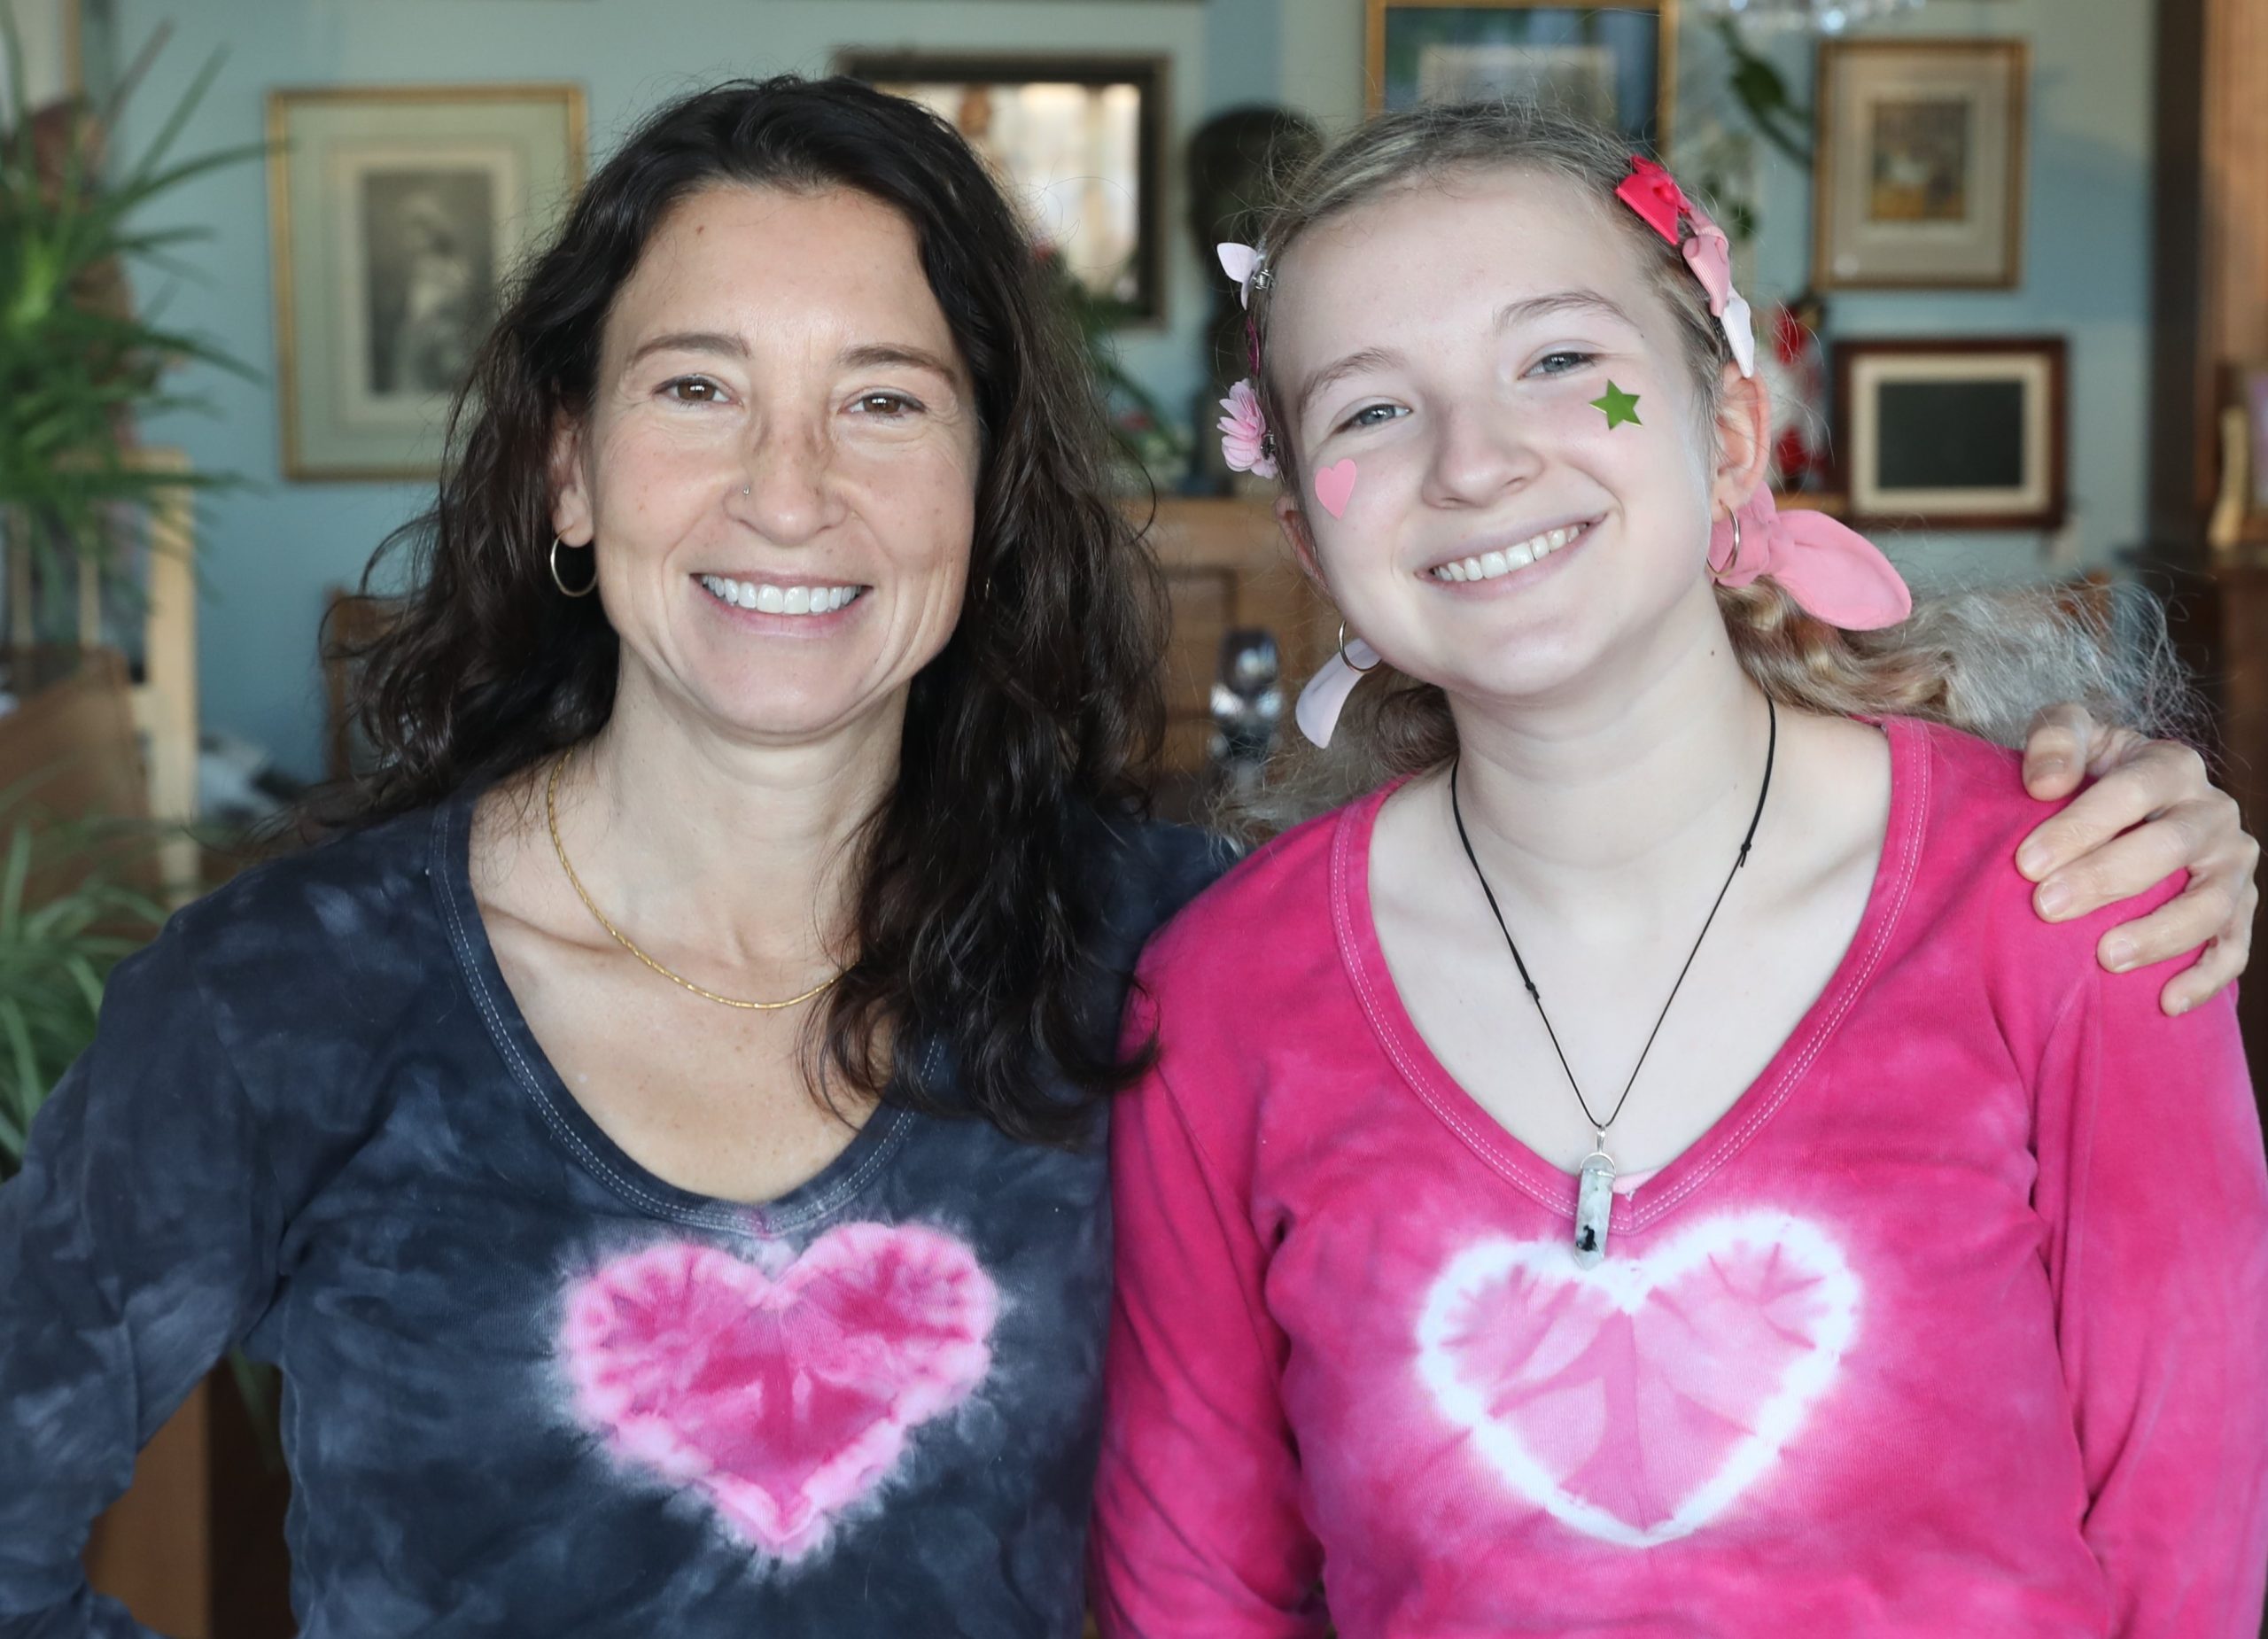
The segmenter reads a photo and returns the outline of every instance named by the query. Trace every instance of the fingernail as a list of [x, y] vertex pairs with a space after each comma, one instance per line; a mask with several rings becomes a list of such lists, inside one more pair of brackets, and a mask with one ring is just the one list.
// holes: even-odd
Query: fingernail
[[2066, 771], [2069, 766], [2068, 758], [2059, 754], [2045, 756], [2036, 759], [2034, 765], [2035, 774], [2048, 775], [2059, 774]]
[[2073, 897], [2072, 891], [2069, 885], [2061, 882], [2051, 882], [2039, 889], [2038, 905], [2043, 914], [2050, 916], [2059, 914], [2071, 904]]
[[2135, 948], [2130, 942], [2121, 939], [2114, 939], [2106, 944], [2103, 952], [2104, 961], [2111, 970], [2123, 972], [2133, 965], [2136, 953]]
[[2020, 848], [2017, 861], [2020, 870], [2028, 875], [2035, 876], [2046, 866], [2047, 853], [2044, 845], [2028, 843]]

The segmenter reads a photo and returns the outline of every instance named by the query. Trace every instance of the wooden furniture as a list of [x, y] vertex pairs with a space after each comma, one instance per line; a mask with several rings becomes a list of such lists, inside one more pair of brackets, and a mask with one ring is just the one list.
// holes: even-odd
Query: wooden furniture
[[[2268, 359], [2268, 4], [2262, 0], [2160, 0], [2154, 241], [2149, 534], [2141, 557], [2155, 579], [2172, 594], [2177, 638], [2213, 696], [2218, 713], [2219, 774], [2242, 803], [2249, 830], [2268, 835], [2268, 569], [2256, 554], [2212, 552], [2208, 543], [2224, 451], [2219, 423], [2231, 364]], [[2268, 1066], [2268, 989], [2256, 970], [2240, 990], [2240, 1010], [2256, 1077]], [[2268, 919], [2255, 923], [2256, 964], [2268, 954]]]
[[1170, 781], [1193, 781], [1203, 777], [1212, 724], [1208, 707], [1224, 633], [1239, 627], [1262, 627], [1274, 633], [1281, 655], [1286, 701], [1285, 732], [1290, 732], [1289, 702], [1301, 684], [1329, 656], [1337, 642], [1335, 617], [1298, 568], [1264, 499], [1164, 497], [1160, 500], [1147, 535], [1167, 575], [1172, 617], [1166, 681], [1168, 719], [1165, 771]]
[[[113, 797], [98, 809], [43, 795], [43, 803], [57, 812], [143, 816], [167, 825], [185, 826], [196, 818], [198, 726], [193, 491], [188, 485], [157, 488], [147, 517], [146, 577], [138, 592], [142, 610], [142, 676], [128, 695], [146, 784], [146, 798], [122, 808]], [[8, 555], [12, 654], [31, 650], [35, 600], [32, 554], [12, 549]], [[105, 652], [103, 579], [92, 563], [77, 564], [76, 596], [80, 652]], [[198, 857], [194, 842], [185, 835], [169, 838], [157, 851], [163, 886], [179, 900], [195, 891]], [[189, 462], [179, 449], [147, 448], [132, 452], [128, 464], [137, 471], [186, 475]], [[19, 680], [15, 687], [28, 711], [37, 703], [33, 695], [45, 680], [75, 663], [56, 657], [72, 651], [43, 650], [27, 684]]]

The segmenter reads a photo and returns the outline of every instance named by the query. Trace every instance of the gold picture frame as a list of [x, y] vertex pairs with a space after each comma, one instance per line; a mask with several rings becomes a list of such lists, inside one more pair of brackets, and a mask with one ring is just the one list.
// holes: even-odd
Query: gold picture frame
[[1881, 38], [1826, 41], [1820, 47], [1814, 172], [1814, 287], [1823, 290], [2014, 289], [2022, 280], [2025, 200], [2029, 45], [2016, 37], [1947, 40]]
[[1374, 115], [1425, 102], [1535, 93], [1542, 99], [1612, 121], [1638, 146], [1666, 155], [1670, 146], [1677, 79], [1677, 0], [1616, 0], [1602, 4], [1571, 4], [1554, 0], [1365, 0], [1365, 110]]
[[270, 92], [267, 112], [282, 472], [291, 481], [429, 479], [437, 472], [446, 411], [510, 268], [543, 237], [584, 181], [587, 122], [583, 89], [571, 83], [322, 87]]

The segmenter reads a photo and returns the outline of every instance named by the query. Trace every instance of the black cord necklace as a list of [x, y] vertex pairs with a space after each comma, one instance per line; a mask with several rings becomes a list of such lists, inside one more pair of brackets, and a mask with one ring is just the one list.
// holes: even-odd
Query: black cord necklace
[[1606, 1133], [1619, 1115], [1663, 1023], [1738, 872], [1746, 864], [1768, 796], [1776, 752], [1776, 709], [1767, 695], [1768, 734], [1767, 760], [1757, 804], [1736, 858], [1614, 1107], [1603, 1122], [1593, 1113], [1552, 1027], [1540, 995], [1475, 854], [1462, 818], [1457, 781], [1462, 754], [1452, 761], [1449, 786], [1453, 820], [1463, 849], [1581, 1109], [1596, 1134], [1596, 1147], [1581, 1163], [1575, 1219], [1574, 1247], [1577, 1263], [1588, 1269], [1604, 1257], [1616, 1168], [1606, 1150]]

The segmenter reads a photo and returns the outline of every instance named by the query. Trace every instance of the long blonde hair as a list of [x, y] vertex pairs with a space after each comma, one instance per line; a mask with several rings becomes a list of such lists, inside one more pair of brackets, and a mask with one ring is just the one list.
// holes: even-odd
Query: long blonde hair
[[[2033, 587], [1920, 600], [1907, 622], [1878, 632], [1845, 632], [1805, 612], [1785, 591], [1767, 579], [1715, 593], [1736, 657], [1751, 679], [1777, 703], [1829, 715], [1922, 717], [2014, 744], [2039, 707], [2075, 700], [2102, 719], [2163, 732], [2187, 731], [2198, 719], [2155, 600], [2135, 586], [2081, 596], [2064, 587]], [[1527, 104], [1480, 103], [1427, 106], [1373, 120], [1317, 157], [1278, 190], [1261, 234], [1271, 268], [1312, 229], [1392, 191], [1442, 185], [1478, 173], [1510, 168], [1564, 178], [1605, 203], [1628, 172], [1629, 141], [1588, 121]], [[1260, 794], [1241, 797], [1222, 818], [1233, 830], [1276, 829], [1394, 777], [1444, 763], [1457, 743], [1442, 690], [1385, 670], [1355, 692], [1328, 752], [1287, 744]], [[1730, 349], [1683, 257], [1631, 211], [1607, 208], [1668, 307], [1706, 413], [1716, 408]], [[1305, 507], [1299, 454], [1287, 435], [1288, 408], [1267, 368], [1269, 318], [1281, 288], [1271, 278], [1253, 292], [1251, 311], [1262, 361], [1258, 389], [1283, 482]]]

